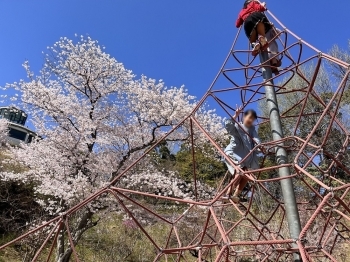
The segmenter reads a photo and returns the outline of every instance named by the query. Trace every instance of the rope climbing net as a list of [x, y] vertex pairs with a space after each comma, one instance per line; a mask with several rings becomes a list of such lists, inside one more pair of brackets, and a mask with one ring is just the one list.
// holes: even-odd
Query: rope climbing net
[[[154, 261], [213, 261], [217, 262], [240, 261], [293, 261], [293, 254], [298, 253], [304, 261], [340, 261], [349, 243], [350, 221], [350, 175], [348, 149], [349, 142], [348, 117], [344, 107], [347, 96], [346, 89], [349, 85], [350, 65], [321, 52], [301, 39], [283, 25], [269, 10], [268, 15], [274, 25], [274, 40], [280, 45], [280, 52], [274, 56], [283, 59], [283, 64], [278, 75], [266, 80], [262, 76], [269, 63], [261, 64], [258, 58], [252, 56], [245, 36], [239, 30], [228, 55], [218, 74], [207, 92], [190, 115], [185, 118], [181, 123], [168, 132], [167, 137], [185, 124], [190, 127], [193, 162], [193, 176], [195, 198], [177, 198], [151, 193], [146, 190], [125, 188], [121, 182], [162, 140], [147, 151], [136, 161], [115, 178], [113, 182], [87, 198], [73, 208], [0, 247], [0, 251], [30, 238], [35, 235], [40, 235], [40, 244], [33, 255], [32, 261], [53, 261], [58, 239], [63, 231], [72, 250], [72, 260], [79, 261], [79, 250], [70, 222], [79, 211], [97, 202], [103, 197], [113, 199], [118, 207], [126, 214], [154, 247], [155, 252]], [[267, 150], [261, 157], [261, 169], [246, 171], [235, 165], [237, 175], [233, 177], [228, 174], [218, 183], [214, 197], [205, 199], [197, 194], [196, 157], [196, 143], [193, 132], [201, 132], [210, 144], [221, 154], [225, 155], [221, 146], [211, 137], [210, 132], [196, 117], [196, 113], [204, 103], [214, 105], [229, 117], [234, 113], [235, 108], [231, 104], [240, 96], [243, 107], [259, 107], [261, 111], [257, 128]], [[278, 184], [285, 179], [292, 179], [301, 224], [301, 231], [298, 239], [291, 239], [289, 232], [283, 195]], [[264, 106], [266, 102], [265, 86], [267, 81], [272, 82], [279, 102], [280, 115], [285, 134], [283, 139], [271, 142], [270, 131], [269, 115]], [[249, 179], [249, 187], [244, 193], [248, 202], [236, 204], [231, 201], [223, 202], [222, 198], [230, 187], [235, 187], [243, 175]], [[135, 212], [135, 207], [165, 226], [162, 238], [151, 233]], [[171, 215], [156, 208], [152, 201], [162, 201], [170, 206], [179, 204], [184, 210]], [[288, 158], [283, 164], [277, 165], [274, 160], [275, 148], [282, 145], [288, 153]], [[288, 168], [291, 172], [289, 177], [279, 177], [275, 171], [281, 168]], [[337, 68], [342, 74], [342, 80], [331, 74], [333, 68]]]

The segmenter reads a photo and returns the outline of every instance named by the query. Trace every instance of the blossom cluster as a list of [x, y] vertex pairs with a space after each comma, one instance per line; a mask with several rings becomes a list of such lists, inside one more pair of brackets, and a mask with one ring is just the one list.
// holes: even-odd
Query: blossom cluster
[[[184, 199], [195, 199], [195, 185], [194, 181], [185, 181], [182, 179], [174, 172], [162, 171], [164, 172], [156, 171], [149, 171], [142, 171], [130, 176], [123, 177], [121, 180], [121, 185], [125, 188], [135, 190], [142, 192], [150, 193], [161, 196], [172, 197]], [[215, 193], [215, 189], [199, 181], [196, 181], [197, 195], [198, 199], [210, 199]]]
[[6, 119], [0, 118], [0, 145], [6, 141], [6, 138], [8, 134], [8, 123]]

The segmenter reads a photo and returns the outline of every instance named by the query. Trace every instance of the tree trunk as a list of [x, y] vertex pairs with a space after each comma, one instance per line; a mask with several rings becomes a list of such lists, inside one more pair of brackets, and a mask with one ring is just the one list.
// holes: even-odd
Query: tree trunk
[[64, 246], [65, 244], [64, 239], [64, 235], [65, 231], [63, 227], [60, 231], [60, 232], [57, 239], [57, 245], [56, 243], [57, 249], [56, 259], [57, 261], [61, 261], [60, 259], [62, 255], [63, 253], [64, 255], [64, 248], [65, 250]]
[[[76, 246], [81, 238], [84, 232], [88, 230], [88, 229], [93, 227], [98, 223], [92, 221], [93, 213], [89, 211], [85, 211], [77, 221], [77, 225], [75, 229], [71, 231], [73, 243], [75, 247]], [[67, 236], [65, 241], [64, 233], [67, 231], [63, 229], [62, 229], [60, 234], [57, 240], [57, 256], [56, 261], [59, 262], [69, 262], [71, 257], [73, 253], [73, 250], [69, 241], [68, 237]], [[67, 246], [66, 248], [64, 247]]]
[[72, 256], [73, 250], [71, 248], [67, 248], [67, 249], [62, 256], [63, 257], [61, 257], [56, 261], [59, 262], [69, 262], [70, 260], [71, 254]]

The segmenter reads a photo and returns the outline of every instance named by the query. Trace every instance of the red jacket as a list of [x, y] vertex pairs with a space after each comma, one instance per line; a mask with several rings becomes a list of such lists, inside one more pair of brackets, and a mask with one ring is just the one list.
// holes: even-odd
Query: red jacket
[[267, 10], [266, 7], [262, 6], [258, 1], [253, 0], [253, 1], [249, 3], [246, 9], [242, 9], [239, 14], [236, 23], [236, 27], [239, 28], [249, 16], [250, 15], [255, 12], [263, 12]]

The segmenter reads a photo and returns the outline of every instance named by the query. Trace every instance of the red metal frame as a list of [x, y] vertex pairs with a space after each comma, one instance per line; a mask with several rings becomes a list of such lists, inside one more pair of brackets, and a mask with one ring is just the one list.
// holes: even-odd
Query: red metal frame
[[[350, 232], [348, 225], [350, 220], [349, 196], [350, 184], [332, 172], [333, 167], [341, 168], [350, 177], [350, 169], [341, 162], [341, 156], [347, 149], [350, 132], [337, 116], [342, 96], [348, 80], [350, 65], [326, 54], [304, 41], [284, 26], [269, 10], [268, 14], [282, 30], [279, 34], [276, 30], [276, 39], [282, 47], [279, 55], [283, 55], [285, 63], [290, 63], [282, 69], [279, 76], [274, 76], [274, 82], [279, 83], [284, 76], [284, 84], [275, 85], [277, 95], [295, 92], [303, 93], [303, 98], [280, 115], [282, 119], [296, 119], [293, 135], [285, 138], [281, 141], [268, 142], [263, 144], [268, 150], [263, 159], [263, 165], [268, 155], [273, 154], [273, 147], [280, 142], [285, 142], [287, 151], [296, 156], [288, 164], [282, 165], [291, 168], [291, 178], [304, 185], [306, 189], [310, 190], [309, 197], [297, 200], [303, 228], [298, 239], [290, 239], [286, 229], [285, 212], [283, 200], [272, 191], [271, 186], [283, 178], [263, 178], [262, 174], [282, 166], [265, 167], [252, 171], [244, 171], [229, 158], [196, 117], [196, 113], [208, 98], [213, 98], [215, 103], [229, 116], [235, 110], [228, 103], [219, 98], [219, 94], [239, 92], [244, 107], [265, 99], [261, 66], [251, 55], [249, 50], [237, 49], [238, 41], [242, 36], [240, 28], [235, 38], [232, 47], [221, 68], [207, 92], [189, 115], [163, 137], [159, 139], [158, 143], [147, 149], [141, 157], [113, 179], [111, 183], [59, 216], [44, 224], [1, 246], [2, 250], [31, 236], [44, 230], [48, 231], [32, 261], [37, 261], [44, 248], [50, 246], [46, 261], [49, 261], [55, 248], [59, 230], [65, 229], [73, 254], [72, 259], [80, 261], [68, 221], [71, 216], [98, 198], [110, 196], [131, 219], [154, 246], [156, 251], [154, 261], [170, 261], [170, 255], [176, 255], [176, 261], [188, 261], [187, 251], [197, 251], [198, 256], [197, 261], [209, 261], [224, 262], [237, 261], [244, 256], [265, 261], [287, 261], [292, 258], [292, 252], [300, 252], [304, 261], [310, 261], [324, 257], [337, 262], [337, 244], [342, 241], [349, 244], [349, 240], [343, 237], [342, 232]], [[190, 144], [192, 148], [193, 174], [195, 196], [194, 200], [163, 196], [119, 187], [116, 183], [124, 176], [163, 140], [184, 124], [190, 127]], [[223, 155], [228, 162], [236, 168], [237, 173], [248, 178], [251, 184], [250, 199], [247, 204], [223, 203], [220, 199], [230, 187], [238, 183], [239, 175], [225, 183], [229, 176], [228, 173], [220, 182], [213, 199], [200, 199], [198, 193], [194, 132], [200, 132], [215, 149]], [[347, 73], [330, 100], [326, 103], [313, 89], [321, 67], [324, 62], [333, 63], [346, 69]], [[171, 228], [166, 243], [158, 244], [138, 220], [124, 200], [153, 216]], [[133, 196], [158, 199], [189, 206], [185, 212], [172, 219], [165, 218], [157, 212], [137, 201]], [[184, 245], [179, 229], [179, 224], [187, 219], [187, 213], [201, 210], [206, 212], [201, 230], [197, 232], [189, 244]], [[322, 150], [334, 125], [346, 136], [342, 149], [334, 153]], [[309, 136], [302, 138], [297, 136], [304, 117], [319, 117]], [[313, 136], [325, 116], [331, 117], [326, 132], [320, 144], [313, 144]], [[262, 196], [269, 199], [269, 203], [274, 203], [268, 215], [255, 211], [259, 209], [258, 198]], [[304, 65], [317, 59], [313, 77], [309, 80], [299, 68]], [[321, 112], [305, 112], [307, 102], [312, 96], [324, 110]], [[291, 91], [286, 87], [294, 76], [301, 77], [307, 85]], [[326, 171], [316, 164], [315, 159], [321, 152], [331, 160]], [[320, 228], [316, 237], [317, 241], [313, 243], [309, 241], [310, 231], [316, 221]], [[245, 85], [238, 85], [229, 74], [239, 72], [245, 80]], [[306, 167], [314, 167], [322, 175], [316, 176], [310, 173]], [[176, 247], [169, 246], [172, 233], [178, 242]], [[216, 86], [221, 77], [227, 81], [225, 87]], [[303, 53], [307, 48], [313, 52], [308, 58], [303, 58]], [[288, 113], [300, 106], [300, 114], [291, 115]], [[247, 54], [247, 62], [241, 61], [238, 54]], [[233, 219], [227, 216], [226, 212], [233, 212], [237, 218]], [[300, 158], [307, 160], [303, 166], [298, 165]], [[228, 61], [234, 62], [237, 67], [228, 67]], [[243, 227], [249, 235], [241, 238], [236, 235], [244, 235]], [[268, 122], [267, 118], [261, 118], [260, 125]], [[341, 225], [343, 230], [339, 231], [336, 225]], [[292, 248], [292, 243], [297, 243], [297, 248]], [[297, 50], [296, 58], [291, 54]], [[308, 147], [310, 152], [305, 152]]]

